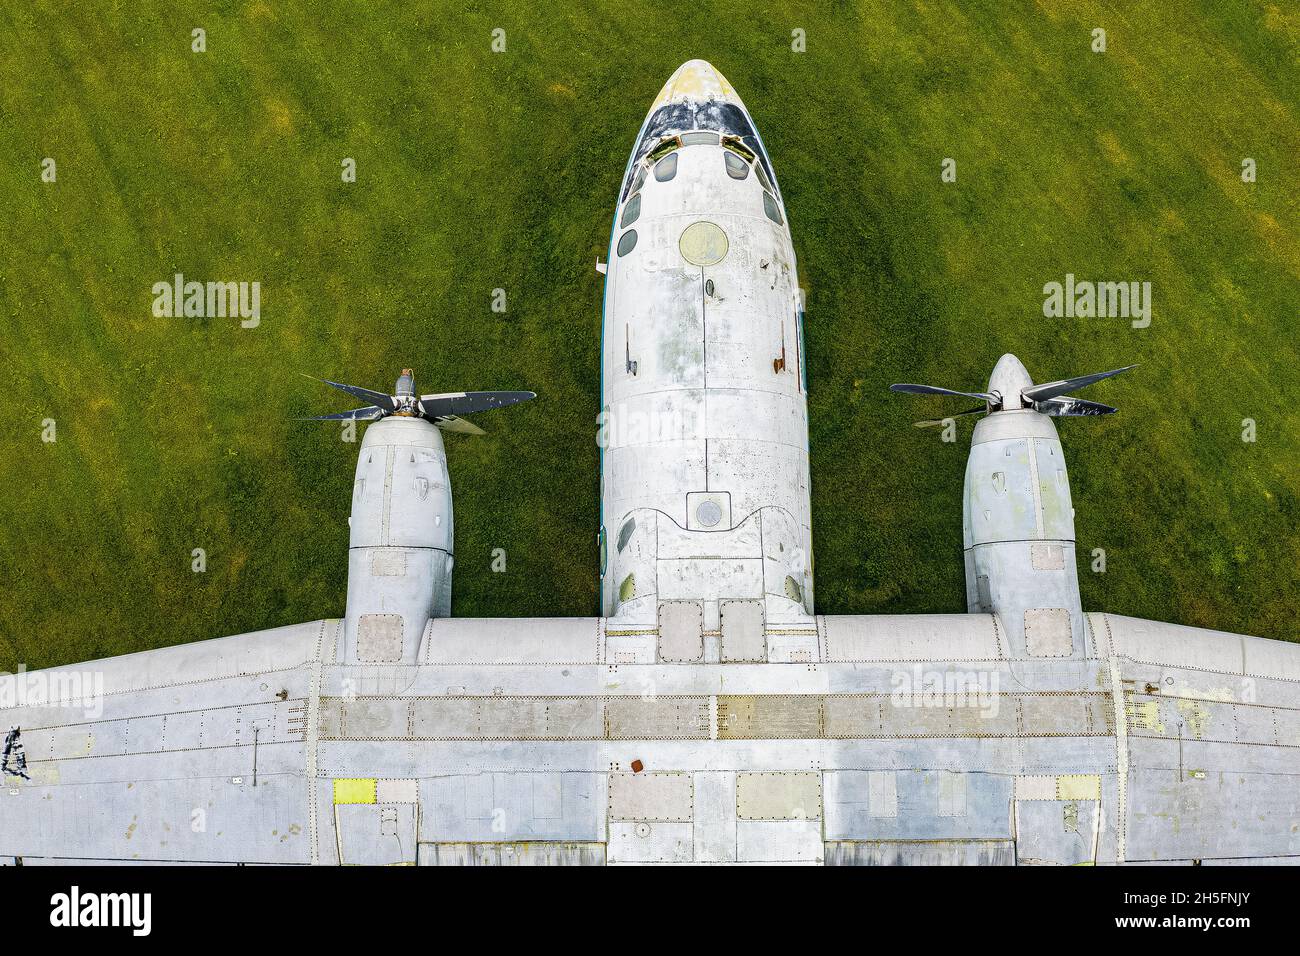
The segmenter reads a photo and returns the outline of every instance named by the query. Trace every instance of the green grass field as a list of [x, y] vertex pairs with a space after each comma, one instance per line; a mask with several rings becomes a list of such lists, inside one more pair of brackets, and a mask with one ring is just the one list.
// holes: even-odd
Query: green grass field
[[[341, 442], [337, 425], [290, 420], [347, 407], [347, 401], [299, 372], [387, 389], [403, 365], [414, 365], [424, 391], [531, 387], [536, 402], [481, 418], [488, 438], [448, 438], [457, 520], [456, 615], [581, 615], [596, 613], [600, 275], [618, 183], [645, 109], [680, 61], [707, 57], [732, 81], [754, 114], [782, 183], [808, 301], [807, 335], [818, 612], [957, 612], [964, 609], [960, 500], [971, 418], [951, 445], [909, 423], [966, 406], [886, 393], [895, 380], [980, 390], [1000, 353], [1015, 351], [1039, 382], [1139, 362], [1141, 368], [1083, 394], [1122, 407], [1118, 417], [1061, 423], [1075, 499], [1084, 607], [1281, 638], [1300, 639], [1300, 11], [1277, 2], [898, 2], [683, 5], [640, 3], [469, 4], [468, 14], [408, 3], [273, 4], [268, 2], [77, 4], [35, 1], [0, 12], [0, 209], [6, 234], [0, 276], [5, 413], [1, 419], [0, 668], [40, 667], [343, 614], [348, 512], [357, 445]], [[1070, 272], [1083, 279], [1153, 283], [1153, 324], [1141, 331], [1122, 318], [1045, 320], [1042, 287]], [[262, 325], [242, 330], [237, 319], [154, 318], [151, 287], [179, 272], [192, 279], [261, 282]], [[1086, 555], [1105, 548], [1107, 573], [1091, 573]], [[957, 182], [940, 183], [942, 158], [957, 159]], [[490, 573], [491, 549], [506, 549], [507, 573]], [[192, 28], [207, 30], [207, 52], [191, 52]], [[1107, 30], [1107, 52], [1091, 52], [1093, 27]], [[356, 158], [357, 182], [340, 181], [343, 158]], [[207, 573], [191, 572], [192, 549], [207, 551]], [[1243, 158], [1257, 161], [1258, 181], [1242, 182]], [[508, 312], [490, 310], [495, 288], [506, 289]], [[806, 30], [807, 52], [791, 51], [793, 29]], [[56, 160], [57, 181], [41, 181], [43, 158]], [[57, 442], [42, 442], [42, 420], [56, 420]], [[506, 30], [506, 52], [489, 50], [496, 27]], [[1257, 422], [1257, 442], [1242, 442], [1245, 418]]]

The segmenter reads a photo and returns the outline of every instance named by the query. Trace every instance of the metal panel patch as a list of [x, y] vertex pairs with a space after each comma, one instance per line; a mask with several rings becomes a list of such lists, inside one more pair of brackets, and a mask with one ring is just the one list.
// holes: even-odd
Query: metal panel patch
[[1065, 566], [1063, 546], [1056, 544], [1047, 544], [1035, 543], [1030, 545], [1031, 563], [1034, 570], [1063, 570]]
[[403, 637], [403, 617], [398, 614], [362, 614], [358, 620], [357, 641], [357, 657], [360, 662], [398, 662], [402, 661]]
[[1026, 610], [1024, 616], [1024, 629], [1027, 649], [1030, 656], [1043, 657], [1069, 657], [1073, 650], [1072, 633], [1069, 612], [1063, 608], [1036, 608]]
[[703, 603], [696, 601], [666, 601], [659, 604], [659, 629], [658, 652], [660, 661], [677, 663], [700, 662], [703, 658]]
[[822, 811], [822, 788], [820, 772], [742, 772], [737, 775], [737, 817], [742, 820], [756, 820], [779, 821], [820, 819]]
[[665, 772], [661, 773], [613, 773], [609, 775], [608, 809], [610, 821], [689, 823], [693, 818], [694, 790], [692, 775], [685, 773]]
[[764, 631], [765, 625], [765, 602], [732, 600], [720, 602], [721, 626], [721, 659], [725, 662], [759, 662], [767, 660], [767, 649]]
[[730, 696], [720, 695], [717, 699], [718, 739], [807, 739], [823, 737], [824, 724], [824, 698], [817, 695], [774, 695]]
[[896, 771], [868, 771], [868, 814], [873, 817], [896, 818], [898, 814], [897, 781]]
[[391, 549], [373, 549], [371, 555], [371, 576], [406, 576], [406, 551]]

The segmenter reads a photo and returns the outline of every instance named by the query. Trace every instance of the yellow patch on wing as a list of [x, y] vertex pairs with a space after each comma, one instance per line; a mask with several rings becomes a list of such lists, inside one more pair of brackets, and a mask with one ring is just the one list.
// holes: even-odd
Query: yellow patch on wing
[[342, 778], [333, 780], [333, 801], [335, 805], [352, 804], [376, 804], [377, 778]]

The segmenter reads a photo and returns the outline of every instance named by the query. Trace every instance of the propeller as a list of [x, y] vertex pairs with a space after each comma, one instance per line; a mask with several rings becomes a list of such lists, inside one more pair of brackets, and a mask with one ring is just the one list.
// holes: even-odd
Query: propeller
[[944, 395], [977, 398], [990, 402], [996, 401], [996, 396], [988, 393], [963, 392], [926, 385], [913, 384], [894, 384], [889, 387], [891, 391], [903, 393]]
[[1021, 394], [1025, 401], [1032, 403], [1054, 398], [1132, 369], [1137, 365], [1131, 365], [1122, 368], [1034, 386], [1023, 390]]
[[421, 396], [418, 403], [425, 415], [431, 418], [477, 413], [516, 404], [535, 397], [535, 393], [528, 391], [487, 391], [473, 392], [447, 393]]
[[411, 369], [404, 369], [392, 395], [338, 382], [315, 379], [371, 404], [345, 412], [310, 417], [302, 420], [340, 420], [373, 421], [390, 415], [425, 418], [445, 431], [480, 435], [485, 433], [481, 428], [459, 416], [521, 403], [537, 396], [532, 391], [494, 391], [445, 393], [416, 396], [414, 375]]
[[[981, 406], [973, 409], [948, 416], [948, 418], [956, 418], [963, 417], [975, 414], [985, 414], [988, 410], [987, 406]], [[935, 427], [943, 425], [947, 419], [927, 420], [914, 423], [915, 427], [921, 428], [930, 427]]]
[[985, 405], [939, 419], [917, 422], [916, 427], [930, 427], [943, 424], [947, 419], [979, 414], [1013, 410], [1029, 409], [1054, 417], [1081, 417], [1111, 414], [1117, 411], [1115, 407], [1097, 402], [1076, 398], [1065, 394], [1137, 367], [1132, 365], [1108, 371], [1035, 385], [1023, 365], [1015, 356], [1008, 354], [1000, 359], [991, 376], [987, 392], [969, 392], [917, 384], [896, 384], [889, 386], [892, 392], [953, 396], [983, 399]]
[[393, 412], [397, 410], [395, 397], [363, 388], [346, 384], [325, 380], [319, 380], [334, 388], [338, 389], [362, 401], [368, 402], [372, 405], [389, 412]]

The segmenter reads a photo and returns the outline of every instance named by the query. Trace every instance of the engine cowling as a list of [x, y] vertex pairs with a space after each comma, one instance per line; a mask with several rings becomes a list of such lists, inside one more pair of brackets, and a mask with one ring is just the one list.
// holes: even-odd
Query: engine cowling
[[1080, 603], [1075, 556], [1073, 511], [1066, 465], [1054, 423], [1049, 417], [1029, 408], [997, 412], [976, 423], [965, 477], [963, 526], [968, 610], [972, 613], [997, 613], [1008, 637], [1012, 657], [1077, 657], [1083, 654], [1084, 623]]
[[453, 512], [445, 449], [439, 428], [425, 418], [390, 416], [371, 424], [365, 432], [357, 462], [351, 518], [348, 591], [345, 621], [345, 660], [350, 663], [416, 663], [421, 639], [429, 618], [449, 615], [453, 560]]

